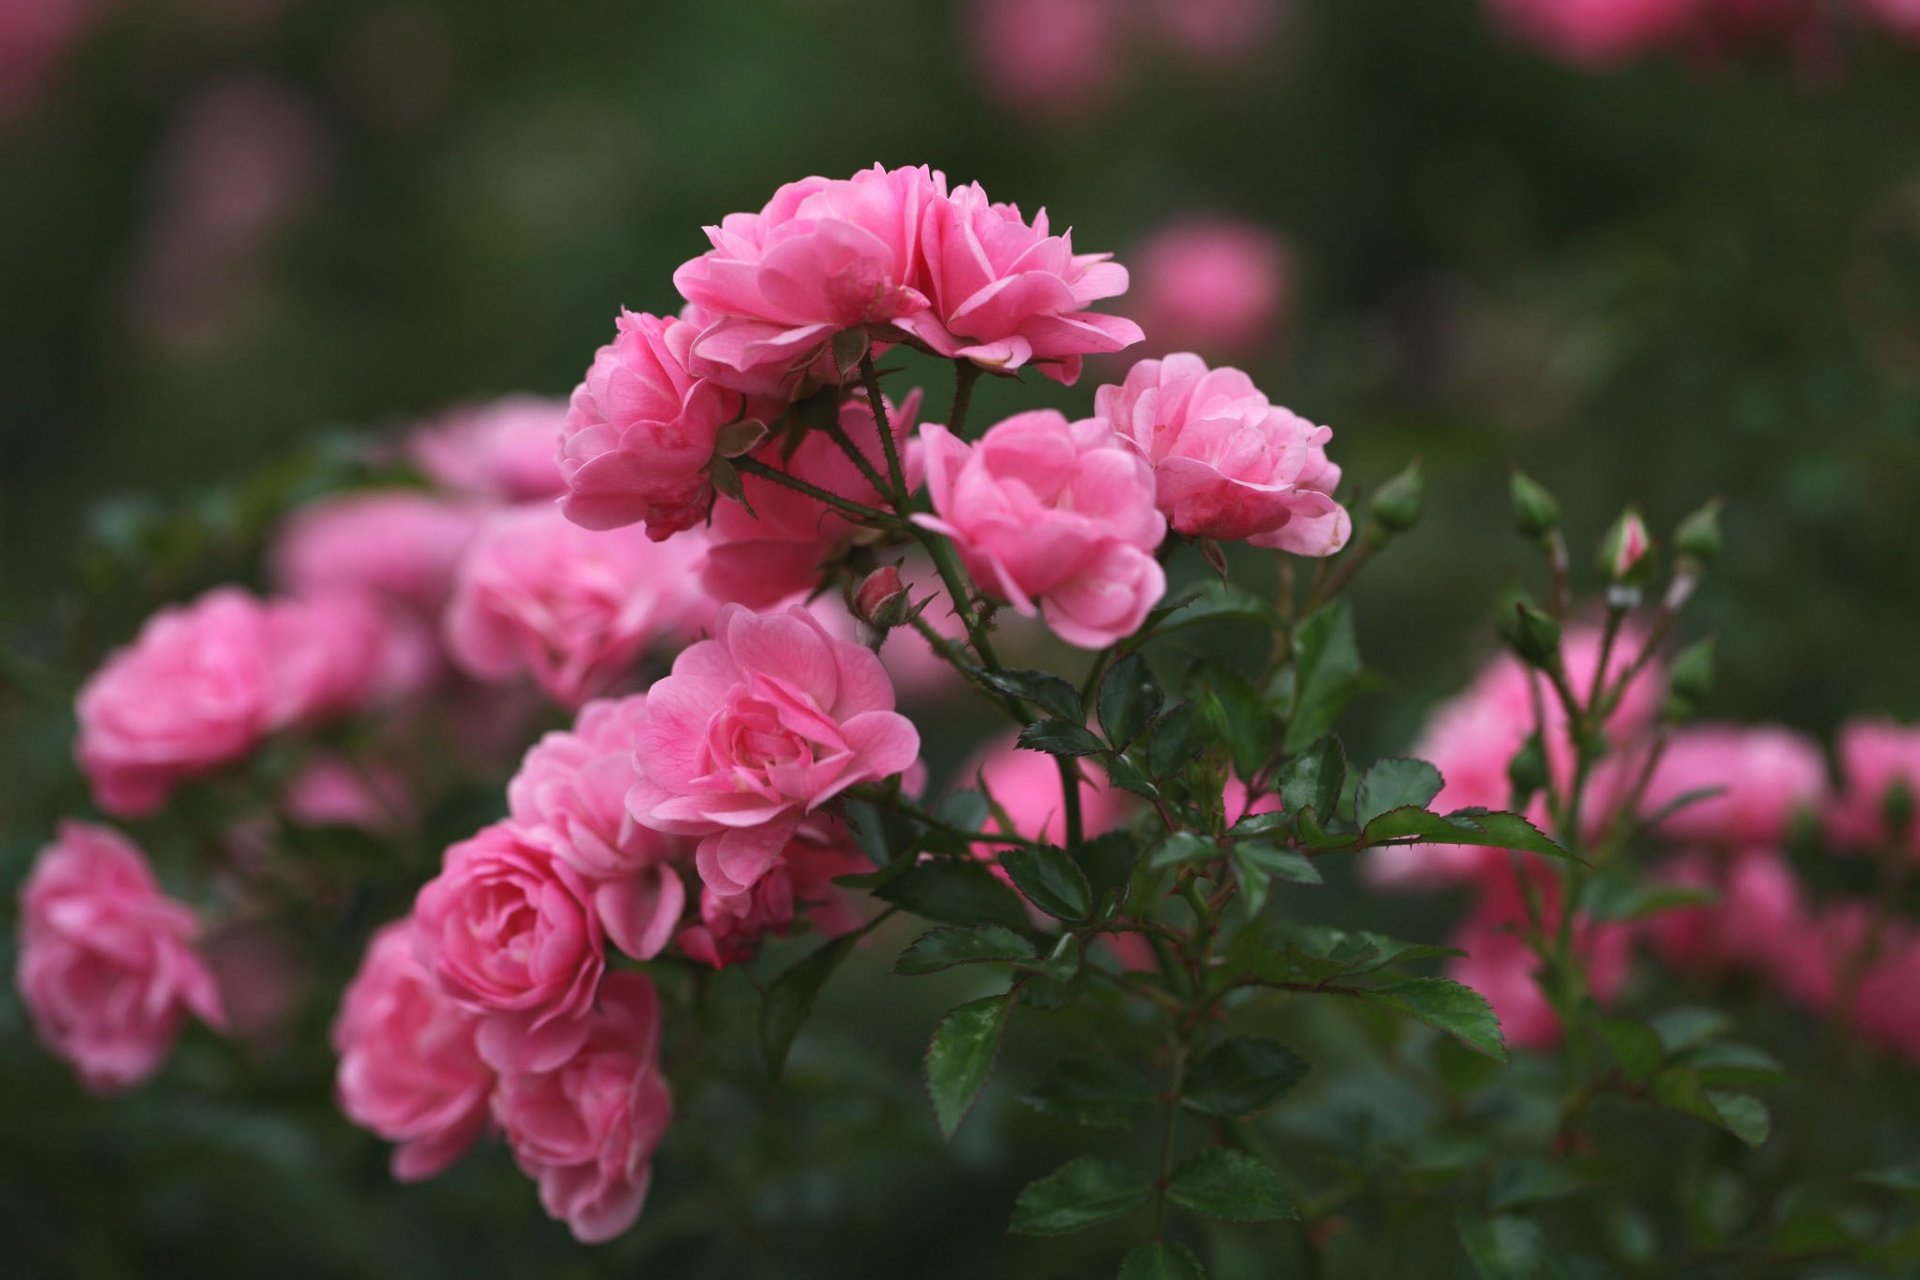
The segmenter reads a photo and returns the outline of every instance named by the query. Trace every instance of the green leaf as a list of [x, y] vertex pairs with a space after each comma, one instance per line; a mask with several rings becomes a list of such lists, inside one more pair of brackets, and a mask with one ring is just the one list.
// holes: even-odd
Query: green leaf
[[1078, 938], [1068, 932], [1059, 937], [1053, 950], [1045, 959], [1023, 966], [1032, 970], [1032, 976], [1018, 987], [1018, 995], [1025, 1004], [1044, 1010], [1055, 1010], [1067, 1007], [1077, 998], [1086, 985], [1083, 963], [1083, 950]]
[[1175, 1170], [1165, 1193], [1169, 1202], [1202, 1215], [1228, 1221], [1251, 1222], [1297, 1218], [1297, 1213], [1283, 1180], [1267, 1165], [1246, 1153], [1222, 1148], [1205, 1148], [1183, 1161]]
[[925, 1058], [926, 1082], [942, 1135], [951, 1139], [992, 1070], [1011, 1006], [1006, 994], [969, 1002], [952, 1010], [936, 1025]]
[[1912, 1197], [1920, 1197], [1920, 1164], [1909, 1164], [1856, 1174], [1854, 1180]]
[[1165, 696], [1143, 657], [1136, 653], [1123, 658], [1105, 673], [1100, 684], [1097, 699], [1097, 716], [1103, 732], [1117, 751], [1131, 743], [1160, 710]]
[[1498, 1216], [1491, 1218], [1464, 1218], [1457, 1223], [1458, 1238], [1465, 1252], [1483, 1280], [1529, 1280], [1542, 1274], [1546, 1253], [1546, 1238], [1538, 1225], [1526, 1219], [1510, 1216]]
[[1202, 748], [1195, 731], [1197, 708], [1191, 703], [1181, 703], [1161, 714], [1146, 734], [1146, 765], [1151, 777], [1162, 780], [1184, 768]]
[[1157, 868], [1211, 860], [1221, 853], [1218, 840], [1194, 832], [1176, 831], [1170, 833], [1153, 847], [1148, 856], [1148, 866]]
[[1292, 815], [1309, 808], [1322, 817], [1335, 813], [1338, 807], [1345, 774], [1344, 752], [1338, 737], [1329, 735], [1318, 739], [1301, 752], [1292, 756], [1279, 771], [1278, 782], [1284, 811]]
[[1264, 907], [1270, 882], [1275, 878], [1294, 883], [1317, 885], [1324, 881], [1309, 859], [1299, 852], [1279, 845], [1260, 841], [1238, 841], [1230, 847], [1230, 860], [1249, 914], [1257, 915]]
[[1480, 809], [1464, 809], [1443, 815], [1413, 806], [1380, 813], [1365, 824], [1361, 843], [1371, 845], [1412, 837], [1424, 841], [1503, 848], [1572, 860], [1573, 856], [1518, 814]]
[[1587, 1189], [1593, 1184], [1565, 1163], [1534, 1157], [1523, 1157], [1503, 1165], [1496, 1173], [1489, 1191], [1488, 1204], [1497, 1212], [1565, 1197]]
[[1151, 800], [1159, 796], [1159, 790], [1138, 764], [1129, 757], [1115, 754], [1106, 758], [1102, 762], [1107, 772], [1110, 783], [1116, 788]]
[[[1211, 577], [1174, 604], [1155, 611], [1160, 617], [1158, 628], [1161, 634], [1198, 623], [1223, 620], [1252, 621], [1274, 631], [1280, 627], [1280, 620], [1271, 603], [1254, 593]], [[1147, 625], [1153, 625], [1156, 619], [1150, 614]]]
[[1665, 1061], [1665, 1049], [1655, 1031], [1645, 1023], [1632, 1019], [1600, 1015], [1590, 1010], [1588, 1020], [1608, 1046], [1623, 1073], [1630, 1082], [1638, 1083], [1648, 1079]]
[[1086, 878], [1096, 904], [1125, 887], [1142, 853], [1139, 841], [1127, 831], [1113, 831], [1086, 841], [1077, 853], [1078, 864]]
[[1110, 1161], [1093, 1157], [1082, 1157], [1069, 1162], [1050, 1175], [1027, 1185], [1018, 1196], [1009, 1230], [1021, 1235], [1057, 1235], [1070, 1233], [1121, 1215], [1147, 1202], [1152, 1188], [1144, 1177]]
[[1680, 1007], [1652, 1016], [1650, 1024], [1669, 1054], [1678, 1055], [1725, 1034], [1733, 1026], [1731, 1017], [1722, 1011], [1700, 1007]]
[[1443, 978], [1418, 978], [1368, 990], [1366, 996], [1405, 1015], [1449, 1033], [1468, 1047], [1503, 1062], [1507, 1055], [1498, 1021], [1486, 999], [1475, 990]]
[[1652, 1095], [1663, 1106], [1695, 1116], [1732, 1134], [1750, 1147], [1757, 1147], [1765, 1142], [1770, 1130], [1770, 1117], [1763, 1103], [1750, 1095], [1705, 1088], [1698, 1073], [1688, 1067], [1669, 1067], [1655, 1075], [1652, 1082]]
[[1202, 1057], [1187, 1075], [1180, 1102], [1197, 1113], [1224, 1118], [1250, 1115], [1267, 1108], [1297, 1085], [1309, 1072], [1309, 1064], [1286, 1046], [1265, 1039], [1237, 1037], [1224, 1041]]
[[1034, 670], [989, 671], [984, 669], [977, 672], [977, 680], [996, 691], [1024, 700], [1053, 717], [1076, 724], [1083, 722], [1085, 714], [1078, 691], [1067, 681], [1058, 675]]
[[1021, 730], [1017, 740], [1018, 746], [1056, 756], [1073, 757], [1102, 753], [1107, 749], [1099, 737], [1079, 723], [1066, 720], [1046, 720], [1027, 725]]
[[996, 923], [1015, 930], [1027, 929], [1029, 922], [1024, 902], [983, 864], [940, 859], [917, 863], [873, 891], [877, 896], [908, 911], [941, 923], [964, 926]]
[[1085, 875], [1065, 851], [1053, 846], [1030, 847], [1018, 846], [1002, 850], [998, 860], [1018, 889], [1040, 910], [1059, 919], [1081, 922], [1088, 917], [1092, 906], [1092, 891]]
[[783, 972], [768, 986], [760, 1009], [760, 1037], [764, 1059], [771, 1074], [778, 1078], [800, 1028], [812, 1011], [820, 990], [866, 931], [862, 929], [827, 942]]
[[1375, 818], [1392, 810], [1405, 808], [1424, 809], [1442, 789], [1444, 781], [1438, 769], [1426, 761], [1403, 758], [1387, 758], [1375, 762], [1359, 780], [1355, 798], [1356, 822], [1364, 829]]
[[1635, 875], [1598, 876], [1591, 882], [1583, 901], [1583, 915], [1592, 920], [1634, 920], [1679, 908], [1713, 905], [1720, 897], [1712, 888], [1701, 886], [1684, 886], [1646, 882]]
[[1361, 665], [1350, 609], [1345, 600], [1337, 600], [1319, 609], [1299, 626], [1294, 637], [1295, 657], [1283, 682], [1282, 715], [1288, 725], [1284, 746], [1289, 751], [1299, 751], [1329, 732], [1360, 683]]
[[1184, 684], [1204, 713], [1210, 738], [1226, 743], [1238, 773], [1244, 778], [1253, 776], [1272, 754], [1278, 732], [1259, 693], [1242, 673], [1224, 663], [1205, 662], [1189, 673]]
[[1125, 1256], [1117, 1280], [1206, 1280], [1206, 1272], [1197, 1257], [1184, 1246], [1173, 1242], [1151, 1242], [1136, 1247]]
[[1027, 961], [1037, 957], [1033, 945], [1017, 933], [996, 924], [970, 928], [940, 928], [924, 934], [908, 947], [895, 962], [892, 973], [909, 976], [917, 976], [968, 963]]
[[1027, 1106], [1046, 1116], [1085, 1127], [1119, 1129], [1132, 1127], [1151, 1114], [1158, 1095], [1148, 1081], [1132, 1069], [1110, 1058], [1081, 1058], [1062, 1061], [1047, 1078], [1021, 1099]]
[[1702, 1045], [1686, 1054], [1684, 1064], [1694, 1070], [1704, 1085], [1710, 1088], [1789, 1084], [1794, 1080], [1778, 1060], [1758, 1048], [1737, 1042], [1716, 1041]]

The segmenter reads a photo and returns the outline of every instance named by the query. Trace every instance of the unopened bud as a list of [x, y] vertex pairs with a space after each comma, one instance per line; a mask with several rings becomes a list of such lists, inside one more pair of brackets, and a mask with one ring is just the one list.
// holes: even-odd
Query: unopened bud
[[1711, 693], [1714, 682], [1714, 641], [1710, 638], [1694, 643], [1679, 653], [1669, 668], [1668, 691], [1664, 712], [1668, 720], [1685, 720], [1695, 714]]
[[1529, 665], [1542, 670], [1552, 670], [1558, 665], [1561, 634], [1560, 624], [1548, 614], [1523, 601], [1515, 601], [1513, 612], [1506, 619], [1501, 629], [1502, 637], [1515, 654]]
[[1510, 495], [1516, 526], [1522, 534], [1535, 539], [1544, 538], [1559, 527], [1561, 516], [1560, 506], [1549, 490], [1517, 469], [1512, 472], [1510, 482]]
[[1513, 790], [1515, 808], [1524, 808], [1529, 800], [1549, 784], [1548, 763], [1540, 733], [1532, 733], [1508, 761], [1507, 768], [1508, 778]]
[[1370, 511], [1374, 521], [1387, 535], [1407, 532], [1417, 524], [1424, 511], [1425, 487], [1420, 461], [1416, 458], [1406, 468], [1383, 484], [1372, 500]]
[[889, 565], [876, 569], [864, 578], [854, 592], [851, 607], [856, 618], [879, 631], [884, 632], [905, 623], [912, 615], [912, 606], [909, 593], [896, 566]]
[[1722, 547], [1722, 538], [1719, 523], [1719, 513], [1724, 503], [1716, 498], [1705, 504], [1683, 520], [1674, 533], [1673, 545], [1677, 554], [1691, 559], [1703, 566], [1711, 563], [1718, 555]]
[[1654, 543], [1643, 519], [1636, 510], [1628, 508], [1614, 523], [1602, 539], [1600, 553], [1600, 570], [1612, 583], [1627, 586], [1641, 586], [1651, 579], [1654, 567]]

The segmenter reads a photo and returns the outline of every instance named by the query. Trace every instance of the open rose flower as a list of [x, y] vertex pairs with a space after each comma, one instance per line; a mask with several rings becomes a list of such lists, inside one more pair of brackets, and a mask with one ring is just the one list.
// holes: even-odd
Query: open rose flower
[[1193, 350], [1212, 357], [1257, 357], [1280, 330], [1288, 299], [1289, 269], [1286, 248], [1271, 231], [1257, 224], [1214, 218], [1194, 218], [1168, 225], [1136, 249], [1129, 312], [1138, 319], [1154, 352]]
[[692, 367], [722, 383], [753, 394], [786, 397], [805, 390], [808, 371], [820, 361], [835, 333], [863, 326], [885, 327], [926, 309], [928, 301], [916, 286], [922, 215], [944, 181], [924, 166], [888, 170], [878, 165], [843, 181], [812, 177], [782, 186], [759, 213], [733, 213], [705, 231], [713, 247], [675, 271], [674, 286], [708, 319], [692, 348]]
[[568, 401], [529, 395], [512, 395], [484, 404], [457, 409], [416, 429], [407, 440], [407, 454], [423, 474], [444, 489], [487, 502], [516, 503], [559, 497], [567, 488], [556, 461], [556, 452], [569, 410]]
[[609, 937], [625, 952], [643, 960], [656, 955], [670, 939], [685, 905], [685, 888], [674, 866], [691, 858], [691, 842], [641, 825], [626, 811], [625, 796], [637, 778], [633, 755], [647, 704], [644, 694], [623, 699], [595, 701], [584, 706], [571, 731], [547, 733], [528, 753], [507, 788], [510, 815], [517, 824], [540, 834], [556, 856], [592, 883], [593, 904]]
[[1020, 413], [998, 424], [971, 446], [937, 425], [923, 425], [928, 487], [936, 517], [917, 517], [920, 523], [950, 537], [980, 589], [1029, 616], [1038, 613], [1059, 637], [1084, 648], [1104, 648], [1134, 631], [1165, 592], [1165, 574], [1152, 553], [1165, 536], [1165, 520], [1154, 507], [1154, 479], [1147, 462], [1097, 418], [1070, 423], [1055, 410]]
[[618, 316], [615, 340], [600, 348], [581, 385], [574, 391], [559, 437], [558, 464], [566, 490], [561, 505], [568, 519], [586, 529], [604, 530], [641, 522], [656, 541], [703, 522], [714, 499], [708, 471], [722, 425], [750, 413], [742, 397], [690, 372], [688, 362], [698, 326], [685, 320], [624, 311]]
[[1015, 205], [992, 203], [977, 183], [932, 198], [923, 215], [920, 250], [924, 263], [922, 283], [930, 308], [897, 318], [894, 323], [939, 355], [968, 360], [993, 370], [1014, 371], [1031, 365], [1045, 375], [1068, 385], [1078, 379], [1083, 355], [1119, 351], [1142, 340], [1142, 329], [1130, 319], [1090, 311], [1091, 304], [1126, 292], [1129, 273], [1106, 254], [1074, 254], [1070, 234], [1051, 235], [1045, 209], [1028, 225]]
[[1324, 452], [1332, 433], [1270, 403], [1242, 371], [1230, 368], [1209, 369], [1199, 356], [1183, 353], [1135, 363], [1122, 384], [1101, 387], [1096, 394], [1096, 414], [1152, 464], [1158, 505], [1175, 531], [1193, 538], [1237, 540], [1307, 556], [1329, 556], [1344, 547], [1352, 529], [1348, 512], [1330, 496], [1342, 474]]
[[693, 645], [676, 658], [671, 674], [650, 688], [636, 755], [641, 776], [627, 798], [635, 819], [660, 831], [700, 837], [696, 863], [704, 884], [723, 895], [745, 892], [772, 869], [804, 818], [850, 787], [901, 773], [918, 759], [919, 737], [911, 722], [895, 712], [894, 691], [877, 656], [858, 644], [836, 639], [803, 607], [763, 616], [731, 604], [720, 609], [710, 639]]
[[485, 1128], [495, 1074], [480, 1057], [475, 1043], [476, 1019], [446, 996], [437, 977], [421, 965], [415, 953], [411, 920], [399, 920], [377, 931], [343, 997], [340, 1012], [331, 1029], [330, 1041], [339, 1056], [336, 1083], [340, 1106], [350, 1120], [396, 1146], [390, 1167], [396, 1180], [411, 1182], [433, 1177], [457, 1160]]
[[699, 627], [708, 606], [695, 577], [704, 549], [703, 538], [683, 538], [656, 544], [636, 528], [593, 533], [566, 519], [558, 510], [543, 505], [506, 510], [488, 520], [462, 563], [443, 627], [449, 651], [461, 668], [479, 679], [499, 681], [523, 672], [555, 700], [574, 707], [612, 687], [654, 641], [684, 635]]
[[750, 959], [765, 936], [785, 936], [802, 915], [823, 937], [837, 937], [855, 930], [862, 922], [848, 891], [832, 883], [836, 877], [871, 870], [871, 862], [853, 847], [850, 834], [840, 821], [815, 817], [802, 823], [772, 869], [744, 893], [725, 895], [704, 888], [700, 899], [700, 922], [681, 930], [674, 941], [685, 954], [718, 969]]
[[611, 1240], [632, 1225], [644, 1204], [650, 1182], [651, 1159], [671, 1120], [671, 1095], [658, 1063], [662, 1027], [658, 997], [650, 980], [635, 972], [609, 974], [578, 1051], [554, 1071], [504, 1074], [493, 1099], [493, 1117], [506, 1134], [518, 1166], [538, 1183], [541, 1205], [551, 1217], [566, 1222], [577, 1240], [589, 1244]]
[[1775, 726], [1699, 725], [1676, 731], [1647, 786], [1642, 808], [1656, 814], [1694, 791], [1717, 790], [1719, 794], [1692, 801], [1661, 819], [1660, 832], [1674, 839], [1737, 848], [1782, 843], [1797, 812], [1814, 809], [1824, 797], [1827, 773], [1819, 745], [1801, 734]]
[[1800, 887], [1785, 859], [1769, 849], [1744, 850], [1729, 861], [1695, 851], [1681, 854], [1656, 870], [1658, 881], [1676, 888], [1709, 890], [1717, 896], [1717, 901], [1659, 912], [1647, 922], [1646, 931], [1656, 953], [1670, 966], [1683, 973], [1716, 976], [1741, 968], [1764, 978], [1779, 978], [1793, 962], [1794, 950], [1787, 941], [1812, 925]]
[[503, 821], [447, 849], [440, 874], [421, 888], [414, 906], [414, 942], [420, 959], [458, 1004], [481, 1017], [476, 1040], [482, 1056], [498, 1070], [547, 1070], [568, 1059], [587, 1035], [587, 1021], [604, 968], [603, 929], [593, 905], [591, 885], [529, 832]]
[[450, 596], [458, 563], [486, 515], [482, 507], [410, 490], [391, 490], [347, 494], [323, 499], [297, 509], [283, 522], [268, 556], [278, 588], [296, 597], [358, 592], [419, 615], [436, 615]]
[[17, 984], [40, 1040], [52, 1051], [72, 1065], [87, 1089], [103, 1094], [124, 1090], [150, 1077], [166, 1060], [188, 1011], [217, 1029], [225, 1026], [214, 977], [193, 945], [198, 926], [191, 909], [163, 894], [140, 851], [112, 829], [68, 820], [60, 825], [56, 840], [41, 851], [21, 890]]

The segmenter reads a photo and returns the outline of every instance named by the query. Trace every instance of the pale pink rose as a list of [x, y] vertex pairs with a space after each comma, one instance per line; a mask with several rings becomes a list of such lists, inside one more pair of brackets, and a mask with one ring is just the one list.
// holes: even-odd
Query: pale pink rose
[[1826, 769], [1819, 745], [1804, 736], [1779, 726], [1700, 725], [1676, 731], [1650, 780], [1643, 801], [1643, 811], [1653, 813], [1690, 792], [1719, 787], [1721, 794], [1691, 803], [1661, 821], [1660, 832], [1679, 841], [1737, 847], [1783, 842], [1796, 813], [1818, 807], [1825, 794]]
[[559, 439], [558, 465], [567, 491], [560, 505], [569, 520], [598, 531], [641, 522], [656, 541], [703, 522], [714, 499], [708, 471], [722, 425], [753, 413], [743, 397], [689, 371], [690, 350], [700, 327], [685, 320], [623, 310], [617, 319], [615, 340], [599, 349], [581, 385], [574, 391]]
[[41, 1042], [52, 1052], [72, 1065], [87, 1089], [104, 1095], [130, 1088], [156, 1073], [171, 1051], [187, 1011], [219, 1030], [225, 1027], [214, 978], [193, 945], [198, 926], [192, 910], [162, 893], [142, 853], [115, 830], [70, 820], [60, 824], [55, 842], [42, 849], [21, 889], [17, 985]]
[[918, 522], [952, 538], [961, 558], [981, 590], [1029, 616], [1038, 613], [1059, 637], [1083, 648], [1104, 648], [1133, 632], [1165, 592], [1165, 574], [1153, 554], [1165, 535], [1165, 520], [1154, 507], [1154, 479], [1148, 463], [1098, 418], [1070, 423], [1057, 411], [1039, 410], [1016, 415], [989, 429], [977, 443], [967, 444], [938, 425], [923, 425], [928, 487], [936, 517], [916, 516]]
[[559, 497], [569, 490], [556, 461], [563, 427], [570, 413], [567, 401], [527, 395], [513, 395], [480, 405], [457, 409], [414, 430], [407, 442], [408, 455], [424, 475], [444, 489], [485, 501], [515, 503]]
[[1619, 63], [1661, 46], [1670, 45], [1686, 32], [1696, 0], [1486, 0], [1496, 20], [1511, 33], [1557, 57], [1576, 64], [1596, 66]]
[[635, 758], [641, 775], [627, 798], [635, 819], [662, 832], [700, 837], [697, 867], [704, 884], [725, 896], [746, 891], [773, 868], [803, 819], [852, 786], [896, 775], [916, 763], [920, 737], [911, 722], [894, 711], [894, 691], [878, 658], [862, 646], [835, 639], [803, 607], [764, 616], [731, 604], [720, 609], [710, 638], [682, 651], [668, 676], [650, 688]]
[[1052, 236], [1044, 208], [1029, 226], [1013, 204], [993, 204], [977, 182], [945, 194], [943, 187], [927, 205], [921, 230], [922, 286], [930, 307], [899, 318], [894, 323], [936, 354], [970, 361], [996, 371], [1015, 371], [1030, 365], [1049, 378], [1069, 385], [1078, 379], [1083, 355], [1117, 352], [1142, 340], [1143, 333], [1131, 319], [1089, 311], [1092, 303], [1124, 294], [1129, 274], [1107, 254], [1075, 254], [1069, 233]]
[[1111, 98], [1124, 71], [1125, 55], [1124, 9], [1112, 0], [971, 0], [968, 24], [976, 67], [985, 90], [1007, 107], [1020, 112], [1063, 118], [1088, 117]]
[[[1562, 1024], [1539, 985], [1541, 962], [1522, 934], [1527, 917], [1518, 881], [1512, 875], [1485, 880], [1480, 898], [1449, 942], [1468, 953], [1448, 961], [1447, 975], [1486, 997], [1500, 1023], [1507, 1046], [1522, 1049], [1550, 1049], [1560, 1041]], [[1624, 987], [1631, 964], [1632, 930], [1621, 923], [1595, 923], [1576, 917], [1572, 932], [1575, 952], [1585, 967], [1588, 993], [1602, 1005], [1610, 1005]], [[1542, 878], [1543, 924], [1550, 932], [1558, 928], [1559, 912], [1555, 882]]]
[[700, 922], [681, 930], [675, 939], [680, 949], [694, 959], [719, 969], [752, 958], [765, 936], [786, 936], [801, 914], [825, 938], [839, 937], [859, 927], [862, 921], [849, 891], [833, 884], [834, 877], [871, 871], [871, 863], [852, 846], [850, 834], [838, 820], [816, 818], [803, 822], [773, 868], [744, 893], [722, 895], [707, 887], [700, 896]]
[[[1846, 722], [1839, 730], [1836, 743], [1841, 785], [1828, 804], [1825, 826], [1830, 839], [1841, 848], [1879, 851], [1893, 842], [1887, 826], [1888, 797], [1895, 787], [1904, 786], [1912, 800], [1912, 807], [1920, 812], [1920, 727], [1901, 725], [1891, 720], [1862, 718]], [[1912, 822], [1900, 843], [1909, 851], [1920, 855], [1920, 818]]]
[[692, 367], [722, 383], [753, 394], [785, 397], [806, 391], [808, 376], [837, 332], [865, 326], [883, 328], [928, 307], [917, 284], [922, 213], [945, 183], [924, 165], [888, 170], [878, 164], [843, 181], [813, 176], [781, 187], [759, 213], [734, 213], [705, 230], [713, 248], [676, 269], [673, 284], [707, 321], [692, 346]]
[[483, 1057], [499, 1070], [548, 1070], [572, 1056], [587, 1035], [587, 1021], [604, 968], [603, 932], [589, 882], [551, 852], [542, 840], [512, 823], [502, 821], [447, 849], [440, 874], [420, 889], [413, 911], [416, 953], [460, 1007], [481, 1016], [476, 1042]]
[[648, 960], [668, 943], [686, 905], [685, 888], [674, 866], [692, 859], [692, 841], [640, 826], [626, 810], [625, 797], [638, 776], [633, 760], [646, 703], [644, 694], [586, 704], [570, 731], [547, 733], [527, 754], [506, 790], [513, 821], [539, 834], [555, 854], [592, 883], [593, 904], [609, 937], [627, 954]]
[[1169, 225], [1138, 247], [1128, 313], [1139, 321], [1154, 352], [1192, 350], [1213, 357], [1260, 357], [1278, 336], [1287, 303], [1291, 273], [1286, 249], [1277, 236], [1259, 224], [1212, 218], [1194, 218]]
[[500, 682], [523, 672], [556, 701], [573, 707], [616, 686], [654, 642], [680, 639], [696, 630], [711, 607], [698, 586], [697, 571], [705, 552], [703, 537], [687, 537], [655, 543], [638, 527], [595, 532], [570, 521], [556, 508], [542, 505], [504, 510], [489, 519], [463, 559], [442, 628], [449, 653], [460, 667], [475, 678]]
[[[863, 531], [820, 500], [777, 483], [752, 476], [742, 476], [745, 503], [724, 500], [713, 509], [708, 555], [700, 582], [713, 598], [764, 610], [798, 595], [812, 593], [820, 584], [824, 566], [838, 559]], [[809, 432], [789, 454], [783, 441], [772, 439], [755, 451], [755, 458], [771, 468], [865, 506], [890, 510], [890, 498], [874, 488], [839, 445], [823, 432]], [[865, 397], [856, 395], [840, 406], [839, 425], [881, 476], [887, 476], [887, 465], [872, 410]], [[889, 406], [889, 422], [911, 492], [921, 481], [920, 449], [913, 432], [921, 397], [915, 389], [900, 406]]]
[[354, 1123], [397, 1145], [390, 1162], [394, 1178], [405, 1183], [433, 1177], [454, 1163], [486, 1128], [495, 1072], [481, 1059], [476, 1046], [476, 1019], [445, 994], [437, 977], [418, 961], [410, 918], [387, 924], [373, 936], [357, 972], [343, 993], [340, 1011], [331, 1028], [330, 1043], [339, 1056], [335, 1091], [341, 1109]]
[[1192, 538], [1241, 540], [1306, 556], [1329, 556], [1344, 547], [1352, 529], [1349, 514], [1331, 495], [1342, 474], [1324, 452], [1332, 433], [1270, 403], [1243, 371], [1231, 368], [1209, 369], [1199, 356], [1180, 352], [1162, 359], [1137, 361], [1119, 385], [1102, 386], [1096, 393], [1096, 415], [1152, 464], [1158, 508], [1175, 531]]
[[311, 725], [363, 709], [393, 691], [396, 677], [395, 656], [390, 646], [396, 642], [379, 607], [362, 594], [337, 592], [308, 598], [268, 600], [264, 606], [264, 638], [270, 662], [273, 695], [270, 713], [274, 728]]
[[658, 1063], [661, 1035], [660, 1003], [650, 980], [639, 973], [621, 972], [608, 975], [579, 1051], [554, 1071], [503, 1075], [493, 1099], [493, 1118], [507, 1136], [520, 1169], [538, 1182], [541, 1205], [551, 1217], [566, 1222], [578, 1242], [592, 1244], [612, 1239], [631, 1226], [643, 1206], [650, 1181], [651, 1159], [671, 1120], [671, 1095]]
[[1798, 883], [1786, 861], [1769, 848], [1746, 849], [1730, 862], [1695, 851], [1680, 855], [1655, 871], [1657, 881], [1677, 887], [1715, 891], [1718, 902], [1663, 911], [1647, 921], [1646, 932], [1657, 954], [1669, 965], [1680, 972], [1717, 976], [1737, 969], [1772, 978], [1798, 958], [1788, 941], [1811, 924]]
[[293, 511], [282, 524], [268, 553], [272, 576], [279, 589], [297, 597], [357, 591], [421, 614], [437, 614], [450, 595], [458, 564], [485, 516], [484, 507], [409, 490], [388, 490], [344, 494], [319, 500]]

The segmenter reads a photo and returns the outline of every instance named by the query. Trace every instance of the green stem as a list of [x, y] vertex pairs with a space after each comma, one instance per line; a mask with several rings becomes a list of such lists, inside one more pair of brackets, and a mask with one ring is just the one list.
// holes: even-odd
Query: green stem
[[889, 483], [835, 419], [824, 424], [823, 428], [828, 435], [870, 483], [876, 495], [887, 497], [891, 492]]
[[871, 350], [861, 356], [860, 371], [884, 454], [895, 508], [904, 516], [910, 508], [911, 501], [897, 443], [893, 435]]
[[949, 416], [948, 429], [954, 436], [963, 438], [963, 430], [969, 411], [973, 388], [981, 373], [980, 367], [969, 360], [957, 360], [954, 397]]
[[743, 456], [731, 460], [731, 464], [738, 471], [804, 494], [822, 502], [853, 519], [881, 527], [895, 527], [900, 523], [894, 514], [852, 501], [830, 491], [771, 467], [749, 456]]
[[1169, 1077], [1169, 1085], [1165, 1098], [1165, 1113], [1162, 1130], [1159, 1170], [1155, 1185], [1155, 1204], [1153, 1232], [1155, 1241], [1165, 1241], [1166, 1191], [1171, 1180], [1179, 1108], [1189, 1050], [1186, 1034], [1181, 1030], [1175, 1035]]

